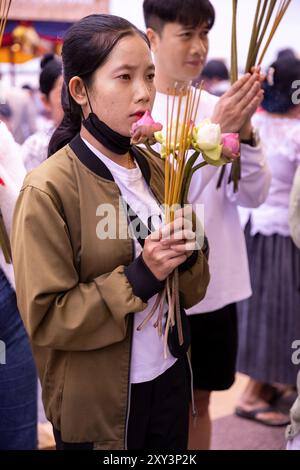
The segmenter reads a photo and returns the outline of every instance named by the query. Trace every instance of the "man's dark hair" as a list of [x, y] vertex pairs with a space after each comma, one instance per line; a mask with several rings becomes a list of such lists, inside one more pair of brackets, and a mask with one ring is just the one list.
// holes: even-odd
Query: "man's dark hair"
[[209, 0], [144, 0], [143, 7], [145, 24], [147, 28], [151, 28], [158, 33], [161, 33], [166, 23], [172, 23], [177, 22], [185, 26], [192, 27], [196, 27], [201, 24], [206, 23], [209, 29], [211, 29], [215, 20], [215, 11], [213, 6]]

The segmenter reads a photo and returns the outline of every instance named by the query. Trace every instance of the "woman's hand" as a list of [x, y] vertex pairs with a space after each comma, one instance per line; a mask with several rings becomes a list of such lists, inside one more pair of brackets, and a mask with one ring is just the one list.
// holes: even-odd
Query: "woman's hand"
[[175, 211], [175, 217], [173, 222], [162, 227], [157, 231], [153, 233], [146, 238], [143, 253], [143, 260], [147, 266], [158, 280], [163, 281], [180, 265], [185, 262], [188, 257], [192, 254], [196, 246], [196, 238], [195, 233], [192, 228], [191, 208], [189, 207]]

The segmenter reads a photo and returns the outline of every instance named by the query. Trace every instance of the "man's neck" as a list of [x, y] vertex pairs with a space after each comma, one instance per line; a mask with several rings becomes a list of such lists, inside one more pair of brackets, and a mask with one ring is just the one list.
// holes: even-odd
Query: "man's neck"
[[[179, 89], [182, 87], [186, 87], [190, 84], [189, 83], [188, 81], [177, 81], [159, 72], [159, 69], [156, 69], [155, 83], [156, 91], [166, 95], [169, 94], [173, 94], [178, 95], [179, 93]], [[176, 83], [177, 91], [175, 91], [175, 90], [175, 85]]]

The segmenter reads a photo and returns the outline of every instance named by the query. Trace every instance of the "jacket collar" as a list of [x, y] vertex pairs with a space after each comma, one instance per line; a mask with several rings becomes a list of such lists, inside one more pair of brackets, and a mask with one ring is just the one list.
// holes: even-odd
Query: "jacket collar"
[[[99, 176], [111, 181], [114, 181], [113, 175], [111, 173], [104, 163], [89, 149], [78, 133], [69, 144], [69, 145], [79, 160], [88, 168], [93, 172]], [[150, 167], [146, 159], [139, 151], [137, 147], [132, 147], [131, 151], [130, 151], [136, 160], [140, 168], [144, 178], [149, 186], [150, 183], [151, 175]]]

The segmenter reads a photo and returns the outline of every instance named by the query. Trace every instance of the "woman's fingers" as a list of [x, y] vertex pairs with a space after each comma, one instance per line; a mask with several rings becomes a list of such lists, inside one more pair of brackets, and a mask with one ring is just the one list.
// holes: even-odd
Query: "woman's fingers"
[[191, 251], [189, 252], [193, 252], [196, 248], [196, 241], [191, 241], [193, 242], [188, 242], [183, 244], [171, 245], [172, 250], [177, 253], [179, 254], [182, 253], [182, 254]]
[[179, 245], [183, 243], [181, 242], [193, 242], [195, 239], [195, 234], [192, 230], [188, 230], [184, 229], [185, 230], [179, 230], [169, 237], [165, 239], [162, 239], [160, 243], [163, 248], [165, 248], [172, 245]]

